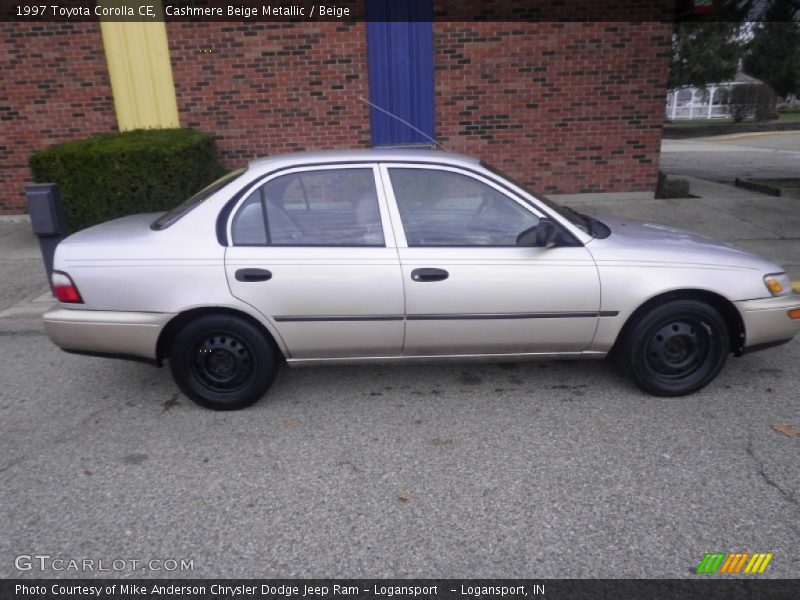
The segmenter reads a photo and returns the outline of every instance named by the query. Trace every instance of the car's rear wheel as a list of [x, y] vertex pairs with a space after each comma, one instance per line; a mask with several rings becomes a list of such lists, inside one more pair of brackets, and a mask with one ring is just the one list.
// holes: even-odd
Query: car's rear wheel
[[183, 327], [174, 339], [170, 354], [170, 367], [174, 379], [184, 394], [201, 406], [215, 410], [237, 410], [252, 405], [264, 395], [273, 381], [277, 367], [275, 354], [269, 342], [258, 328], [245, 320], [231, 315], [206, 315], [190, 322]]
[[658, 306], [639, 316], [626, 328], [620, 349], [620, 356], [623, 368], [639, 387], [649, 393], [660, 396], [681, 396], [697, 391], [712, 381], [724, 367], [729, 351], [729, 335], [726, 322], [716, 309], [702, 302], [693, 300], [676, 300]]

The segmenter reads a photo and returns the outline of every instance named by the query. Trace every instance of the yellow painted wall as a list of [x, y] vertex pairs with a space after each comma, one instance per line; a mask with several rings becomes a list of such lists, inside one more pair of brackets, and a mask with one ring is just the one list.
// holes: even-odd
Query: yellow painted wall
[[101, 20], [101, 27], [119, 129], [123, 131], [140, 128], [161, 128], [180, 127], [165, 26], [165, 22], [114, 22]]

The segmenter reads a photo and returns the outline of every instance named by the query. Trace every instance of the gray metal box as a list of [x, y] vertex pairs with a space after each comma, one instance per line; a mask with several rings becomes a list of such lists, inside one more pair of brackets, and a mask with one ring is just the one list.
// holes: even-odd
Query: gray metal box
[[33, 232], [40, 236], [54, 236], [67, 234], [67, 225], [57, 184], [48, 183], [44, 184], [27, 184], [26, 193], [30, 218]]

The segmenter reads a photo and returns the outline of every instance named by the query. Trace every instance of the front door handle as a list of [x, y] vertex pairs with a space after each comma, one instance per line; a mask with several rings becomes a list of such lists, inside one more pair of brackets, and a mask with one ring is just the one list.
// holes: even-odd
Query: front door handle
[[412, 280], [422, 282], [430, 282], [446, 280], [450, 275], [447, 270], [436, 268], [421, 268], [419, 269], [414, 269], [411, 273]]
[[248, 268], [244, 269], [240, 269], [235, 272], [235, 277], [237, 281], [246, 282], [257, 282], [270, 280], [272, 278], [272, 274], [269, 270], [256, 268]]

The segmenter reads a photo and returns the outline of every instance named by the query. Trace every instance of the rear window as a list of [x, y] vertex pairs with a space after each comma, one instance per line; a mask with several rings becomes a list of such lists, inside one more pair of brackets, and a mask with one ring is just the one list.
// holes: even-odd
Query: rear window
[[241, 168], [228, 173], [210, 184], [177, 206], [162, 215], [150, 225], [152, 230], [163, 230], [176, 222], [205, 200], [229, 183], [233, 181], [245, 172], [247, 168]]

